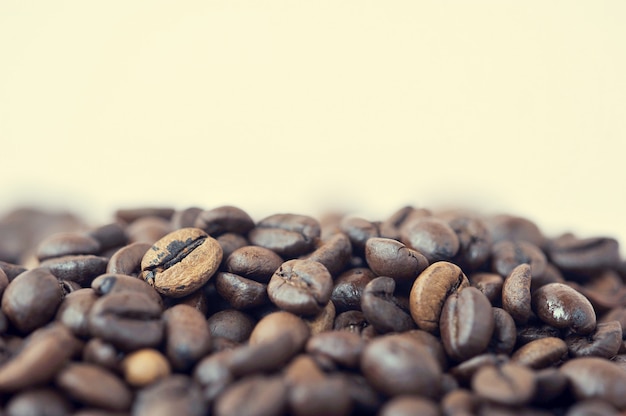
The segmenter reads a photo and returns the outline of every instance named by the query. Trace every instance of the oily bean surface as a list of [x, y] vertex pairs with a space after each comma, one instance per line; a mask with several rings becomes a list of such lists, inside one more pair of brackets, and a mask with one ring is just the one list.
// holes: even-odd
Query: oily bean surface
[[331, 299], [338, 311], [343, 312], [349, 310], [360, 310], [363, 291], [369, 282], [377, 276], [368, 268], [359, 267], [350, 269], [341, 274], [334, 282], [334, 286], [331, 295]]
[[440, 261], [451, 261], [459, 251], [460, 247], [459, 237], [446, 221], [433, 217], [427, 217], [413, 222], [413, 223], [403, 230], [401, 240], [408, 246], [414, 249], [424, 255], [430, 264]]
[[165, 326], [165, 334], [166, 342], [165, 351], [172, 366], [175, 370], [185, 371], [189, 369], [205, 355], [211, 350], [211, 332], [208, 323], [203, 314], [196, 309], [188, 305], [180, 304], [167, 309], [163, 314], [163, 318]]
[[267, 283], [270, 279], [276, 270], [280, 267], [283, 262], [282, 258], [272, 251], [263, 247], [255, 246], [246, 246], [237, 249], [230, 254], [225, 262], [226, 271], [253, 280], [263, 283]]
[[415, 324], [410, 315], [401, 308], [398, 300], [394, 297], [394, 293], [396, 285], [395, 281], [390, 277], [381, 276], [374, 279], [367, 284], [363, 292], [361, 303], [361, 309], [365, 317], [378, 333], [382, 334], [390, 332], [402, 332], [414, 328]]
[[531, 311], [531, 269], [529, 264], [523, 263], [513, 269], [509, 275], [504, 280], [502, 288], [502, 306], [504, 310], [508, 312], [517, 324], [523, 325], [528, 321]]
[[585, 335], [590, 333], [596, 328], [596, 314], [594, 309], [588, 299], [578, 292], [565, 284], [557, 283], [553, 283], [542, 286], [532, 294], [532, 308], [540, 319], [547, 324], [557, 328], [571, 328], [574, 332]]
[[428, 260], [420, 253], [415, 250], [408, 248], [403, 244], [396, 240], [385, 238], [371, 238], [366, 241], [365, 248], [365, 258], [370, 269], [379, 276], [386, 276], [400, 280], [414, 280], [428, 265]]
[[275, 252], [284, 259], [291, 259], [311, 251], [315, 248], [316, 241], [320, 238], [321, 230], [319, 222], [315, 219], [308, 216], [296, 214], [276, 214], [263, 219], [256, 224], [256, 227], [249, 232], [248, 237], [250, 241], [253, 245], [262, 246]]
[[243, 210], [237, 207], [228, 205], [218, 207], [208, 210], [203, 211], [197, 215], [195, 222], [193, 226], [201, 229], [211, 236], [216, 237], [225, 233], [233, 233], [242, 235], [246, 235], [255, 225], [251, 217]]
[[51, 258], [76, 254], [98, 254], [101, 249], [101, 245], [98, 240], [86, 234], [75, 232], [60, 232], [52, 235], [43, 240], [38, 246], [36, 256], [41, 261]]
[[563, 372], [568, 379], [573, 392], [577, 399], [581, 400], [595, 398], [604, 400], [621, 410], [626, 409], [626, 372], [618, 366], [610, 361], [602, 359], [598, 357], [583, 357], [570, 360], [561, 367], [561, 372]]
[[150, 243], [142, 242], [134, 242], [118, 249], [111, 257], [106, 268], [106, 272], [112, 274], [121, 274], [137, 276], [141, 273], [141, 261], [148, 250], [152, 246]]
[[268, 303], [269, 299], [267, 289], [267, 285], [254, 280], [249, 279], [233, 273], [219, 272], [214, 279], [216, 289], [220, 296], [230, 304], [233, 308], [242, 310], [262, 306]]

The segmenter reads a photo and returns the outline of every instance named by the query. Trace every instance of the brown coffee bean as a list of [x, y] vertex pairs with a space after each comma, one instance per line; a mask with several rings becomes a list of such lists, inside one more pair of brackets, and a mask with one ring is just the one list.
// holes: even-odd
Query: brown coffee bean
[[612, 404], [600, 399], [588, 399], [574, 404], [567, 411], [566, 416], [618, 416], [621, 414]]
[[502, 290], [502, 308], [509, 313], [516, 323], [522, 325], [527, 322], [531, 312], [531, 294], [530, 290], [531, 284], [531, 269], [529, 264], [524, 263], [516, 266], [506, 278], [503, 283]]
[[501, 275], [494, 273], [482, 272], [473, 274], [468, 277], [471, 286], [475, 287], [485, 294], [492, 304], [496, 304], [501, 301], [502, 292], [502, 288], [504, 280]]
[[60, 232], [52, 235], [44, 239], [38, 246], [36, 255], [39, 261], [42, 261], [50, 258], [59, 257], [67, 255], [80, 254], [97, 254], [101, 249], [100, 242], [89, 235], [77, 232]]
[[386, 276], [400, 280], [408, 280], [413, 281], [428, 265], [427, 259], [420, 253], [412, 249], [408, 248], [403, 244], [396, 240], [385, 238], [369, 238], [365, 245], [365, 257], [369, 267], [373, 272], [379, 276]]
[[161, 294], [172, 297], [182, 297], [190, 294], [201, 287], [213, 276], [222, 260], [222, 249], [215, 239], [211, 238], [202, 230], [195, 228], [184, 228], [166, 235], [155, 243], [142, 259], [142, 277]]
[[437, 404], [431, 400], [424, 398], [406, 395], [407, 396], [397, 396], [388, 401], [382, 408], [380, 412], [380, 416], [409, 416], [414, 415], [435, 416], [439, 416], [440, 414], [439, 408]]
[[57, 279], [71, 281], [79, 283], [83, 287], [88, 287], [94, 278], [104, 273], [107, 267], [108, 261], [106, 257], [91, 255], [70, 255], [66, 256], [52, 258], [41, 262], [40, 267], [48, 269]]
[[492, 270], [504, 277], [510, 275], [514, 268], [521, 264], [526, 263], [530, 265], [532, 276], [541, 276], [546, 270], [547, 260], [540, 248], [526, 241], [518, 241], [504, 240], [494, 244], [492, 248]]
[[172, 366], [175, 370], [183, 371], [187, 371], [201, 359], [204, 355], [208, 354], [211, 348], [211, 332], [208, 323], [203, 314], [196, 309], [188, 305], [180, 304], [167, 309], [163, 314], [163, 318], [165, 325], [165, 332], [166, 342], [165, 351]]
[[168, 207], [155, 207], [148, 206], [144, 207], [124, 208], [115, 211], [114, 215], [116, 219], [126, 223], [131, 223], [143, 217], [158, 217], [169, 221], [175, 212], [175, 209]]
[[563, 270], [574, 272], [586, 273], [603, 269], [615, 267], [620, 262], [619, 243], [615, 239], [606, 237], [578, 238], [571, 234], [566, 234], [556, 239], [552, 240], [548, 246], [548, 251], [551, 261]]
[[8, 279], [9, 283], [11, 281], [20, 274], [28, 270], [26, 268], [20, 265], [14, 264], [4, 261], [0, 261], [0, 270], [2, 270]]
[[440, 330], [442, 342], [448, 356], [457, 361], [464, 361], [485, 351], [491, 339], [494, 328], [494, 317], [491, 305], [488, 300], [477, 288], [467, 287], [455, 293], [450, 295], [443, 306], [440, 321]]
[[536, 390], [536, 384], [533, 372], [524, 366], [513, 363], [506, 363], [500, 366], [486, 366], [478, 370], [472, 379], [472, 388], [478, 396], [489, 401], [505, 405], [516, 406], [524, 405], [530, 402], [534, 395]]
[[553, 367], [547, 367], [549, 368], [542, 369], [535, 372], [536, 387], [536, 393], [533, 402], [540, 404], [548, 404], [564, 392], [568, 385], [568, 381], [564, 374], [557, 368]]
[[595, 398], [607, 401], [612, 405], [621, 410], [626, 409], [626, 372], [617, 365], [607, 360], [597, 357], [583, 357], [570, 360], [560, 367], [560, 369], [568, 379], [572, 390], [577, 400], [593, 399]]
[[72, 413], [73, 407], [69, 400], [58, 392], [50, 388], [43, 387], [21, 392], [12, 397], [7, 403], [5, 409], [7, 416], [37, 416], [41, 415], [50, 416], [65, 416]]
[[491, 253], [492, 239], [489, 231], [484, 221], [476, 216], [469, 214], [458, 213], [447, 216], [444, 218], [457, 235], [460, 247], [454, 260], [465, 272], [469, 271], [476, 270], [486, 262]]
[[201, 229], [213, 237], [226, 233], [233, 233], [245, 235], [254, 228], [254, 222], [250, 216], [244, 211], [238, 207], [226, 205], [203, 211], [197, 216], [194, 227]]
[[364, 251], [366, 243], [370, 238], [380, 237], [380, 231], [378, 223], [371, 222], [363, 218], [352, 216], [346, 216], [341, 219], [339, 226], [341, 231], [348, 236], [353, 250], [360, 255], [362, 255]]
[[622, 329], [621, 325], [617, 320], [604, 323], [599, 323], [591, 334], [587, 335], [579, 335], [573, 334], [566, 337], [565, 339], [569, 352], [570, 356], [575, 357], [592, 356], [596, 356], [609, 359], [616, 355], [622, 345]]
[[308, 260], [293, 259], [285, 262], [277, 269], [268, 284], [267, 290], [270, 300], [277, 306], [283, 310], [297, 314], [308, 315], [315, 315], [322, 310], [330, 299], [333, 287], [332, 277], [326, 268], [320, 263]]
[[255, 228], [250, 231], [248, 237], [251, 243], [255, 245], [267, 248], [275, 252], [284, 259], [291, 259], [309, 252], [313, 250], [321, 232], [319, 222], [313, 218], [308, 216], [295, 214], [276, 214], [265, 218], [258, 223]]
[[89, 325], [92, 336], [97, 336], [123, 350], [130, 351], [146, 347], [155, 347], [160, 343], [163, 337], [164, 327], [161, 317], [161, 306], [145, 294], [138, 292], [120, 292], [101, 297], [92, 306], [89, 316]]
[[86, 234], [97, 241], [100, 245], [100, 252], [114, 248], [118, 248], [128, 244], [128, 237], [125, 229], [125, 225], [119, 222], [114, 222], [102, 225], [89, 230]]
[[457, 415], [464, 416], [468, 416], [476, 414], [476, 410], [478, 406], [478, 398], [470, 391], [466, 389], [458, 389], [448, 393], [441, 399], [441, 408], [443, 416], [453, 416]]
[[345, 378], [332, 375], [323, 378], [318, 382], [309, 382], [297, 383], [289, 388], [288, 393], [288, 406], [291, 412], [295, 416], [314, 416], [318, 415], [339, 416], [346, 416], [351, 414], [352, 407], [352, 403]]
[[99, 276], [92, 281], [91, 287], [98, 295], [102, 296], [115, 293], [134, 292], [145, 294], [160, 306], [163, 302], [161, 297], [156, 290], [140, 278], [121, 274], [111, 274], [107, 273]]
[[329, 358], [335, 363], [344, 367], [353, 369], [357, 369], [360, 361], [361, 354], [366, 344], [364, 340], [357, 334], [346, 331], [329, 331], [317, 334], [311, 337], [306, 344], [306, 352], [314, 356], [323, 356]]
[[99, 407], [106, 409], [117, 410], [125, 410], [130, 407], [132, 400], [132, 393], [126, 386], [122, 380], [112, 373], [102, 368], [92, 364], [76, 363], [70, 363], [56, 376], [56, 384], [74, 400], [85, 405]]
[[341, 313], [336, 316], [333, 328], [336, 331], [346, 331], [361, 334], [364, 329], [370, 325], [365, 318], [364, 314], [360, 311], [351, 310]]
[[283, 262], [282, 258], [272, 251], [263, 247], [255, 246], [246, 246], [237, 249], [231, 253], [225, 262], [226, 271], [262, 283], [267, 283], [270, 279], [276, 270], [280, 267]]
[[315, 335], [322, 332], [332, 330], [334, 322], [336, 315], [336, 310], [332, 301], [329, 301], [321, 312], [316, 315], [311, 317], [302, 318], [309, 327], [311, 332], [311, 335]]
[[222, 261], [222, 265], [225, 261], [235, 250], [247, 246], [250, 244], [246, 238], [238, 234], [232, 233], [226, 233], [217, 237], [216, 240], [222, 248], [223, 254]]
[[460, 246], [459, 238], [455, 232], [446, 221], [433, 217], [426, 217], [421, 219], [414, 221], [402, 230], [401, 239], [403, 243], [424, 255], [430, 264], [440, 261], [449, 261], [459, 252]]
[[541, 369], [556, 364], [567, 357], [567, 346], [562, 339], [553, 337], [548, 337], [535, 340], [526, 344], [521, 347], [512, 355], [511, 360], [518, 363], [534, 369]]
[[203, 398], [207, 402], [213, 402], [224, 390], [228, 386], [234, 381], [234, 376], [230, 370], [230, 358], [233, 353], [233, 349], [225, 349], [206, 356], [195, 367], [193, 373], [194, 380], [201, 386]]
[[261, 306], [267, 304], [269, 300], [267, 289], [267, 285], [232, 273], [218, 272], [214, 279], [215, 287], [220, 296], [230, 304], [233, 308], [243, 310]]
[[151, 245], [172, 231], [171, 222], [167, 219], [156, 216], [145, 216], [134, 221], [129, 225], [127, 226], [126, 230], [130, 243], [140, 242], [147, 243]]
[[416, 208], [412, 206], [404, 206], [395, 212], [380, 224], [381, 237], [400, 240], [402, 230], [406, 227], [410, 225], [415, 221], [422, 218], [432, 216], [433, 214], [430, 210], [423, 208]]
[[433, 263], [420, 274], [415, 281], [411, 289], [409, 298], [410, 306], [410, 313], [414, 321], [419, 328], [434, 333], [439, 329], [439, 324], [441, 312], [444, 304], [449, 295], [453, 294], [462, 289], [469, 286], [469, 281], [458, 266], [444, 261]]
[[545, 242], [545, 238], [537, 225], [533, 222], [526, 218], [518, 216], [505, 214], [500, 214], [487, 219], [486, 223], [494, 242], [506, 240], [515, 241], [526, 241], [539, 247], [543, 247]]
[[390, 277], [381, 276], [374, 279], [367, 284], [363, 292], [361, 303], [361, 309], [365, 317], [378, 333], [383, 334], [389, 332], [403, 332], [416, 327], [410, 315], [399, 306], [399, 301], [393, 296], [396, 285], [395, 281]]
[[310, 334], [310, 329], [302, 319], [295, 315], [284, 311], [271, 313], [259, 321], [250, 335], [249, 344], [255, 344], [265, 342], [274, 342], [279, 336], [285, 332], [289, 334], [294, 352], [300, 351], [304, 346]]
[[253, 318], [246, 313], [231, 309], [226, 309], [213, 314], [207, 321], [211, 338], [223, 338], [228, 339], [236, 343], [242, 343], [248, 340], [255, 326], [255, 322]]
[[475, 373], [480, 369], [486, 366], [500, 366], [509, 361], [509, 357], [503, 354], [484, 353], [484, 354], [478, 355], [465, 361], [450, 369], [450, 373], [458, 380], [460, 384], [465, 385], [469, 384]]
[[530, 325], [523, 327], [518, 327], [517, 338], [517, 345], [520, 346], [536, 340], [549, 337], [561, 338], [561, 331], [558, 329], [548, 325], [542, 324], [540, 325]]
[[555, 265], [551, 263], [547, 263], [544, 273], [540, 276], [533, 276], [531, 280], [531, 293], [532, 293], [542, 286], [551, 283], [566, 283], [561, 272]]
[[341, 274], [335, 281], [333, 290], [331, 296], [331, 300], [335, 305], [336, 308], [340, 313], [349, 310], [360, 310], [361, 304], [362, 294], [366, 286], [375, 276], [373, 272], [367, 268], [353, 268]]
[[90, 309], [98, 298], [94, 290], [90, 288], [85, 288], [74, 291], [66, 296], [58, 309], [56, 316], [56, 320], [63, 324], [71, 330], [76, 337], [87, 337], [90, 335], [88, 318]]
[[160, 380], [140, 390], [137, 395], [132, 407], [132, 415], [137, 416], [168, 416], [172, 415], [201, 416], [208, 414], [207, 406], [202, 397], [202, 393], [200, 388], [190, 377], [179, 374], [175, 374]]
[[361, 370], [370, 384], [382, 393], [391, 396], [406, 394], [414, 394], [434, 398], [439, 395], [442, 372], [437, 362], [420, 342], [410, 336], [398, 334], [376, 337], [367, 344], [361, 356]]
[[135, 242], [120, 248], [112, 255], [107, 266], [106, 273], [111, 274], [122, 274], [134, 276], [138, 276], [141, 272], [141, 261], [148, 250], [152, 246], [150, 243], [140, 242]]
[[510, 354], [513, 350], [515, 346], [517, 338], [517, 332], [515, 322], [509, 313], [500, 308], [496, 307], [492, 308], [494, 319], [494, 329], [489, 346], [489, 350], [497, 354]]
[[439, 364], [442, 370], [447, 370], [449, 363], [444, 348], [439, 338], [426, 331], [417, 329], [414, 329], [409, 331], [404, 332], [404, 334], [416, 340], [422, 344]]
[[47, 269], [37, 268], [21, 274], [10, 283], [3, 294], [1, 306], [2, 311], [14, 327], [22, 333], [29, 333], [49, 322], [54, 316], [63, 299], [63, 292], [57, 279]]
[[58, 324], [35, 330], [30, 336], [26, 338], [16, 355], [0, 366], [0, 392], [14, 392], [46, 383], [51, 380], [75, 352], [78, 347], [77, 341], [65, 326]]
[[91, 338], [85, 345], [83, 349], [82, 358], [84, 362], [95, 364], [106, 369], [116, 372], [120, 372], [121, 368], [121, 361], [123, 358], [122, 354], [111, 344], [106, 342], [99, 338]]
[[324, 265], [332, 276], [338, 276], [345, 268], [351, 259], [352, 247], [349, 239], [346, 234], [339, 232], [329, 237], [329, 238], [319, 242], [317, 248], [309, 255], [305, 257], [306, 259], [319, 262]]
[[276, 416], [284, 414], [287, 407], [287, 387], [281, 378], [276, 376], [271, 376], [255, 375], [241, 380], [231, 385], [218, 397], [214, 407], [214, 414], [217, 416], [234, 415], [243, 415]]
[[570, 328], [575, 332], [583, 335], [591, 333], [596, 328], [596, 315], [592, 305], [583, 295], [566, 285], [558, 283], [552, 283], [540, 287], [532, 296], [532, 308], [540, 319], [547, 324], [557, 328]]
[[183, 228], [194, 227], [198, 217], [204, 210], [199, 207], [189, 207], [184, 209], [175, 211], [170, 220], [172, 230], [175, 230]]
[[158, 350], [145, 348], [135, 351], [129, 354], [122, 360], [121, 365], [124, 375], [125, 381], [130, 385], [134, 387], [141, 387], [146, 386], [166, 377], [172, 372], [168, 361]]

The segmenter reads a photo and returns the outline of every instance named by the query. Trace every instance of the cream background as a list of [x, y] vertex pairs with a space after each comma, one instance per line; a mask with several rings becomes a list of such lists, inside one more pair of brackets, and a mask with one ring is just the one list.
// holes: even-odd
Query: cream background
[[584, 234], [610, 234], [626, 242], [624, 171], [626, 135], [626, 2], [620, 1], [176, 1], [1, 0], [0, 11], [0, 212], [22, 203], [75, 208], [96, 221], [108, 220], [115, 208], [143, 205], [200, 206], [239, 205], [257, 218], [277, 211], [316, 214], [329, 208], [342, 208], [377, 220], [407, 203], [419, 206], [466, 205], [489, 213], [506, 211], [530, 217], [551, 234], [571, 230]]

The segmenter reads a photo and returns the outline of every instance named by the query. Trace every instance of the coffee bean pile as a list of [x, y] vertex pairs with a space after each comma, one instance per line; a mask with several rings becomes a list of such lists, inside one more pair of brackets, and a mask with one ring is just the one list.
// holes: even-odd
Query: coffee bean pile
[[305, 215], [280, 213], [257, 221], [239, 207], [222, 206], [209, 209], [140, 208], [118, 210], [110, 223], [91, 228], [72, 215], [52, 215], [34, 210], [14, 212], [0, 221], [0, 402], [2, 415], [347, 415], [551, 415], [626, 414], [626, 270], [616, 239], [606, 237], [581, 238], [571, 233], [549, 238], [530, 219], [512, 215], [488, 216], [461, 210], [436, 211], [406, 206], [380, 222], [349, 215], [328, 215], [318, 219]]

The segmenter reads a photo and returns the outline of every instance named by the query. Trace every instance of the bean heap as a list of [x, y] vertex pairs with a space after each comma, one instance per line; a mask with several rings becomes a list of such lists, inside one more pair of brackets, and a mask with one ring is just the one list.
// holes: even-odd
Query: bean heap
[[463, 210], [438, 211], [406, 206], [380, 222], [349, 215], [328, 215], [317, 219], [305, 215], [280, 213], [256, 221], [239, 207], [223, 206], [207, 209], [136, 208], [118, 210], [111, 222], [97, 227], [86, 226], [75, 216], [20, 209], [0, 219], [0, 414], [5, 415], [345, 415], [552, 415], [626, 414], [626, 345], [622, 328], [626, 325], [626, 263], [621, 257], [618, 242], [610, 237], [582, 238], [570, 233], [548, 238], [531, 220], [513, 215], [483, 215]]

